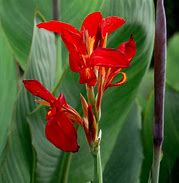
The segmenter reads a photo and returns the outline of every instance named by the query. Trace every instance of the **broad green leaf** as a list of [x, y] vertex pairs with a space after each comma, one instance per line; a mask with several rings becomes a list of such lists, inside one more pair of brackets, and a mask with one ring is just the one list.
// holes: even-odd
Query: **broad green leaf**
[[[0, 114], [1, 112], [0, 119], [0, 157], [6, 142], [8, 130], [12, 116], [15, 100], [17, 93], [17, 89], [16, 66], [15, 61], [14, 61], [12, 52], [2, 29], [1, 24], [0, 25], [0, 105]], [[1, 157], [0, 160], [1, 162]]]
[[27, 65], [27, 60], [29, 53], [31, 44], [31, 40], [33, 31], [33, 21], [34, 11], [35, 7], [34, 0], [29, 1], [19, 0], [1, 0], [1, 12], [0, 12], [2, 24], [4, 30], [6, 35], [18, 61], [23, 69], [25, 69]]
[[[22, 85], [22, 82], [20, 82], [21, 90], [18, 97], [14, 111], [14, 115], [12, 119], [11, 127], [9, 129], [10, 133], [8, 137], [8, 142], [6, 143], [6, 147], [3, 153], [3, 159], [0, 168], [0, 182], [3, 183], [14, 183], [34, 182], [35, 178], [34, 173], [36, 165], [36, 161], [35, 150], [32, 149], [31, 139], [33, 134], [30, 135], [29, 127], [27, 121], [27, 117], [30, 112], [35, 108], [34, 98], [28, 93], [26, 91]], [[34, 28], [34, 34], [32, 44], [31, 52], [29, 56], [27, 73], [25, 75], [25, 79], [37, 79], [41, 81], [47, 88], [52, 89], [55, 79], [56, 52], [55, 43], [55, 39], [54, 35], [43, 30], [39, 30], [36, 28]]]
[[148, 70], [144, 77], [143, 78], [143, 79], [139, 88], [139, 90], [137, 94], [137, 98], [142, 108], [142, 112], [145, 108], [146, 104], [150, 97], [152, 90], [153, 92], [154, 82], [154, 73], [153, 69], [149, 69], [151, 70]]
[[179, 56], [178, 48], [179, 42], [179, 33], [175, 34], [172, 38], [170, 38], [168, 46], [167, 59], [167, 82], [170, 86], [178, 91], [179, 91], [179, 80], [177, 76], [179, 68], [179, 62], [178, 64]]
[[148, 182], [150, 174], [151, 167], [152, 165], [153, 149], [152, 132], [153, 119], [154, 111], [153, 113], [154, 107], [153, 90], [152, 90], [148, 99], [145, 106], [143, 115], [142, 126], [142, 132], [143, 144], [144, 154], [144, 158], [142, 166], [141, 177], [141, 183], [145, 183]]
[[151, 110], [151, 106], [153, 105], [153, 94], [154, 80], [153, 82], [154, 73], [153, 69], [150, 69], [144, 76], [139, 89], [137, 96], [138, 103], [140, 104], [142, 111], [142, 136], [143, 144], [144, 158], [141, 171], [141, 183], [145, 183], [148, 182], [149, 175], [152, 162], [152, 137], [151, 130], [152, 126], [151, 126], [153, 121], [149, 121], [152, 120], [148, 117], [151, 116], [153, 116], [153, 110]]
[[104, 173], [105, 177], [104, 178], [104, 182], [109, 183], [119, 182], [124, 183], [139, 183], [140, 181], [140, 174], [143, 157], [143, 151], [141, 137], [141, 114], [139, 108], [139, 107], [135, 102], [132, 106], [124, 125], [121, 130], [121, 131], [118, 135], [113, 151], [110, 158], [107, 163], [105, 167]]
[[[177, 159], [179, 158], [179, 126], [178, 114], [179, 110], [179, 93], [170, 87], [167, 86], [166, 90], [165, 103], [165, 121], [164, 119], [165, 125], [164, 136], [163, 153], [163, 157], [161, 163], [160, 178], [160, 182], [163, 183], [167, 183], [172, 181], [172, 173], [174, 166], [174, 165], [178, 167], [177, 163]], [[150, 174], [146, 174], [150, 171], [152, 160], [152, 134], [153, 112], [153, 95], [151, 95], [151, 97], [146, 106], [146, 111], [144, 115], [143, 127], [144, 147], [144, 153], [145, 157], [143, 165], [143, 173], [141, 179], [143, 180], [140, 182], [146, 182], [149, 175]]]
[[[166, 93], [165, 112], [165, 135], [163, 149], [163, 159], [161, 163], [160, 182], [161, 183], [165, 183], [172, 182], [172, 171], [177, 160], [178, 158], [179, 160], [179, 120], [178, 116], [179, 110], [179, 92], [175, 92], [177, 91], [173, 89], [169, 87], [168, 86]], [[178, 169], [179, 167], [179, 165], [176, 164], [177, 167], [174, 167]]]

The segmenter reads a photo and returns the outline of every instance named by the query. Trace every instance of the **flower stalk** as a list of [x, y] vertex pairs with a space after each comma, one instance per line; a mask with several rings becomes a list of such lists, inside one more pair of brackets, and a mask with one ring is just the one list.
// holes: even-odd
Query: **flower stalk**
[[95, 141], [91, 148], [91, 152], [93, 156], [94, 162], [94, 176], [93, 183], [103, 183], [103, 178], [101, 158], [100, 148], [100, 144], [102, 132], [100, 129], [99, 134], [97, 140]]
[[154, 78], [155, 98], [154, 111], [155, 119], [154, 117], [153, 136], [153, 142], [154, 146], [153, 153], [153, 161], [151, 178], [151, 182], [154, 183], [158, 183], [159, 181], [160, 164], [162, 153], [162, 147], [164, 136], [164, 107], [165, 85], [165, 79], [166, 57], [166, 22], [165, 11], [164, 7], [163, 0], [157, 0], [156, 13], [156, 24], [155, 39], [154, 60]]
[[98, 149], [96, 153], [97, 154], [93, 154], [94, 162], [94, 178], [93, 182], [96, 183], [103, 183], [102, 167], [101, 161], [100, 146], [99, 144]]

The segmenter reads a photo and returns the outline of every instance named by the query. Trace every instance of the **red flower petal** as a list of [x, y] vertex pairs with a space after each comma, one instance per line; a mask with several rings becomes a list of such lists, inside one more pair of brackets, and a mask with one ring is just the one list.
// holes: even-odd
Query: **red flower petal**
[[126, 58], [124, 54], [123, 54], [119, 51], [116, 49], [99, 48], [95, 50], [91, 56], [91, 61], [92, 65], [97, 66], [114, 67], [126, 68], [128, 67], [130, 63], [128, 59]]
[[94, 86], [96, 83], [96, 76], [93, 70], [93, 68], [84, 68], [80, 70], [80, 84], [82, 84], [86, 83], [91, 86]]
[[67, 106], [67, 103], [65, 97], [63, 93], [61, 93], [58, 98], [58, 101], [61, 106], [63, 106], [61, 105]]
[[57, 21], [51, 21], [47, 22], [41, 23], [37, 25], [39, 28], [43, 28], [50, 31], [60, 34], [70, 53], [71, 52], [75, 50], [81, 52], [79, 53], [83, 53], [85, 52], [85, 48], [83, 42], [81, 34], [77, 29], [69, 24]]
[[129, 61], [133, 58], [136, 53], [136, 44], [134, 40], [133, 35], [131, 35], [130, 39], [126, 42], [122, 43], [118, 48], [118, 50], [120, 50], [125, 56]]
[[136, 52], [136, 44], [133, 38], [133, 36], [132, 35], [128, 41], [121, 44], [118, 48], [119, 49], [101, 48], [97, 48], [93, 53], [90, 58], [92, 65], [97, 66], [113, 67], [126, 68], [128, 67], [130, 63]]
[[61, 35], [62, 39], [64, 42], [70, 53], [73, 54], [74, 52], [74, 55], [76, 51], [77, 53], [75, 54], [86, 54], [86, 47], [81, 36], [74, 34], [73, 33], [66, 30], [65, 29]]
[[56, 100], [56, 99], [42, 84], [37, 80], [23, 80], [24, 85], [26, 89], [34, 95], [41, 98], [50, 103], [54, 103]]
[[97, 31], [99, 27], [99, 25], [102, 19], [102, 14], [99, 12], [95, 12], [90, 14], [85, 18], [85, 21], [84, 19], [83, 23], [81, 27], [81, 32], [84, 33], [86, 32], [84, 31], [88, 31], [88, 35], [91, 37], [97, 36], [96, 35]]
[[69, 61], [70, 69], [74, 72], [79, 72], [81, 67], [84, 65], [83, 60], [81, 56], [82, 55], [78, 55], [80, 54], [76, 52], [73, 52], [69, 54]]
[[119, 17], [115, 16], [109, 16], [111, 17], [104, 18], [101, 23], [101, 30], [103, 39], [105, 37], [107, 33], [109, 34], [116, 30], [117, 29], [125, 23], [125, 20]]
[[66, 31], [72, 32], [72, 33], [77, 35], [80, 36], [80, 32], [74, 27], [69, 24], [63, 22], [57, 21], [48, 21], [50, 22], [45, 22], [38, 24], [37, 25], [38, 28], [43, 28], [49, 31], [51, 31], [57, 33], [61, 35], [63, 31], [64, 30], [68, 30]]
[[79, 146], [77, 142], [77, 135], [76, 130], [73, 125], [71, 121], [71, 120], [68, 119], [64, 112], [60, 112], [60, 113], [50, 120], [48, 120], [45, 131], [47, 139], [58, 148], [66, 152], [77, 152], [79, 148]]

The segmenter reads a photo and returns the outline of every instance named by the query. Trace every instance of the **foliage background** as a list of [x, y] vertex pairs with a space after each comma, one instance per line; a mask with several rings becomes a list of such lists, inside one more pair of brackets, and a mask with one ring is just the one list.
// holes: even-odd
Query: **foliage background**
[[[74, 154], [64, 153], [57, 149], [47, 141], [44, 135], [45, 119], [46, 108], [40, 107], [34, 103], [34, 98], [24, 90], [22, 83], [22, 79], [39, 79], [50, 90], [54, 92], [57, 97], [60, 92], [64, 92], [68, 102], [80, 112], [81, 110], [79, 98], [79, 92], [84, 93], [84, 86], [78, 85], [78, 78], [77, 74], [71, 73], [68, 68], [67, 52], [62, 42], [51, 33], [43, 30], [38, 30], [34, 25], [41, 21], [42, 17], [48, 20], [52, 20], [52, 1], [44, 0], [32, 0], [28, 1], [20, 0], [0, 0], [0, 114], [0, 183], [11, 183], [37, 182], [41, 183], [52, 182], [58, 182], [83, 183], [92, 180], [93, 174], [93, 163], [84, 136], [83, 131], [79, 128], [79, 142], [81, 146], [79, 153]], [[118, 31], [112, 35], [109, 40], [108, 47], [116, 47], [133, 33], [137, 44], [137, 54], [130, 68], [126, 70], [128, 77], [128, 81], [126, 85], [116, 88], [109, 89], [106, 94], [103, 101], [101, 127], [103, 132], [102, 147], [102, 161], [104, 173], [104, 182], [140, 183], [146, 183], [148, 178], [152, 159], [152, 140], [151, 133], [153, 118], [153, 70], [151, 62], [153, 50], [154, 30], [154, 6], [152, 0], [98, 0], [94, 1], [88, 0], [67, 0], [69, 1], [61, 0], [59, 7], [61, 20], [70, 23], [79, 28], [84, 17], [89, 13], [96, 11], [102, 11], [104, 16], [117, 15], [126, 19], [127, 23]], [[179, 179], [177, 172], [179, 168], [179, 121], [177, 116], [179, 111], [179, 81], [177, 77], [179, 56], [178, 52], [179, 36], [177, 33], [179, 26], [177, 19], [177, 14], [179, 3], [167, 0], [165, 2], [167, 15], [168, 35], [169, 42], [168, 49], [167, 79], [166, 94], [165, 123], [165, 137], [161, 167], [160, 183], [177, 183]]]

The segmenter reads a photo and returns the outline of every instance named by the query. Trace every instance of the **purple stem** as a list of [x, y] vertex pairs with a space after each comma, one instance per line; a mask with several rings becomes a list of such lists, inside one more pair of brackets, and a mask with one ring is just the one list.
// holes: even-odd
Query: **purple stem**
[[59, 20], [60, 16], [59, 18], [59, 4], [58, 0], [53, 0], [52, 7], [53, 5], [53, 19], [55, 20]]
[[154, 56], [154, 86], [155, 90], [154, 111], [154, 118], [153, 137], [154, 149], [152, 175], [154, 179], [153, 179], [152, 183], [158, 183], [159, 175], [160, 164], [161, 154], [161, 150], [164, 137], [164, 106], [165, 86], [165, 79], [166, 59], [166, 22], [165, 11], [164, 7], [163, 0], [157, 0], [156, 11], [156, 24], [155, 35]]

